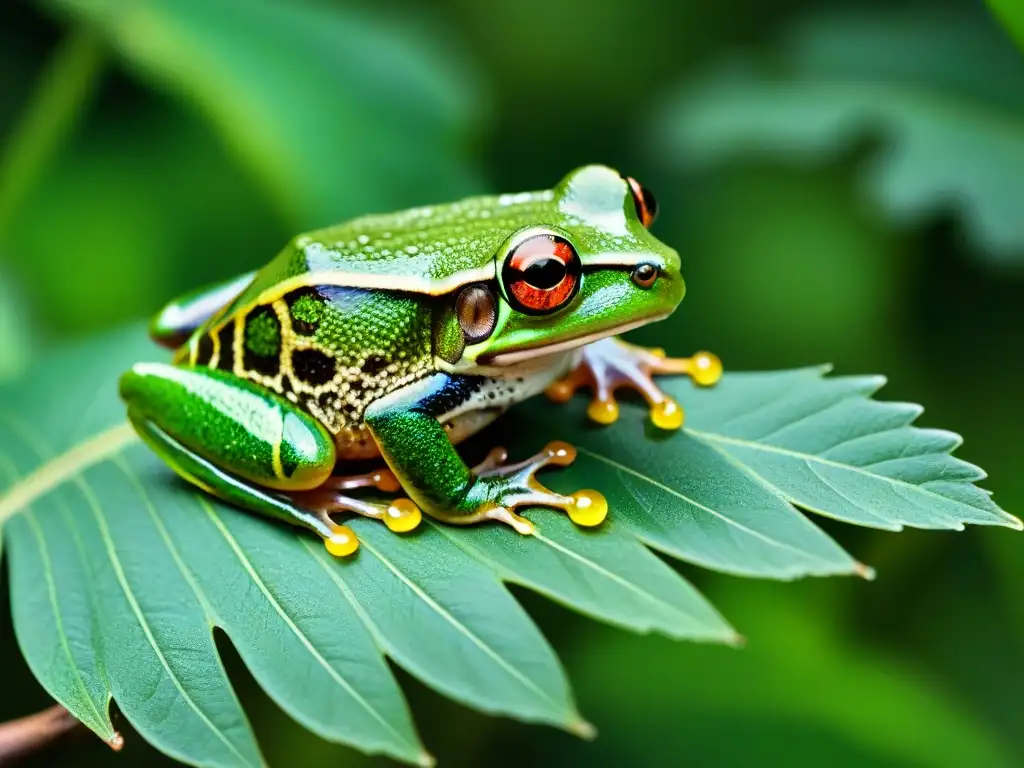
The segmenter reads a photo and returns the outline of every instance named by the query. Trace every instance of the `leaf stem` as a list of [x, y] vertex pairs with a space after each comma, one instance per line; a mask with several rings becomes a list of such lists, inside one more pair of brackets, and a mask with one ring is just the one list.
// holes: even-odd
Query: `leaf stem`
[[[80, 726], [80, 722], [61, 705], [56, 705], [37, 714], [0, 724], [0, 765], [8, 765], [54, 743]], [[115, 750], [120, 747], [112, 743]]]
[[98, 83], [104, 59], [104, 48], [97, 34], [88, 28], [80, 27], [70, 33], [59, 46], [42, 72], [20, 119], [9, 136], [0, 159], [0, 236], [6, 231], [16, 210], [71, 132]]

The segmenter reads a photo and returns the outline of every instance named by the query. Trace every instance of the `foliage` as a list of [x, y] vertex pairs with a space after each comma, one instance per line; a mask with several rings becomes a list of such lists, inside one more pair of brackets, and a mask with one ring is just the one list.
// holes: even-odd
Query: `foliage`
[[[123, 415], [103, 385], [131, 355], [152, 356], [137, 329], [44, 354], [39, 340], [78, 338], [146, 316], [172, 295], [262, 264], [297, 230], [372, 210], [430, 203], [480, 189], [510, 191], [547, 186], [575, 164], [605, 161], [643, 180], [663, 204], [655, 233], [683, 255], [689, 296], [673, 319], [637, 333], [674, 353], [713, 348], [732, 370], [794, 366], [829, 358], [843, 371], [885, 369], [891, 396], [928, 402], [925, 424], [947, 424], [970, 437], [965, 455], [992, 471], [991, 486], [1008, 510], [1024, 505], [1022, 273], [972, 260], [949, 220], [1003, 265], [1020, 252], [1016, 180], [1020, 61], [975, 3], [953, 0], [855, 14], [876, 20], [810, 34], [782, 35], [796, 17], [849, 3], [771, 0], [548, 2], [269, 0], [49, 0], [3, 5], [0, 29], [0, 330], [0, 363], [39, 361], [0, 401], [54, 451], [84, 443]], [[325, 559], [317, 543], [273, 524], [203, 503], [134, 443], [38, 500], [0, 534], [20, 638], [35, 671], [104, 736], [115, 725], [129, 740], [120, 763], [171, 764], [132, 730], [133, 721], [164, 750], [202, 750], [258, 761], [252, 733], [269, 764], [356, 765], [379, 763], [309, 733], [422, 758], [419, 740], [444, 764], [749, 764], [1014, 765], [1024, 759], [1019, 537], [978, 530], [954, 537], [910, 530], [900, 536], [797, 513], [776, 495], [754, 490], [751, 468], [793, 500], [886, 528], [898, 523], [863, 516], [864, 493], [916, 524], [954, 525], [911, 515], [938, 509], [973, 518], [993, 512], [980, 492], [911, 493], [894, 509], [884, 501], [900, 484], [788, 455], [779, 435], [753, 451], [735, 442], [749, 436], [708, 426], [715, 397], [784, 374], [730, 375], [722, 389], [699, 393], [682, 384], [693, 431], [658, 443], [635, 408], [610, 432], [584, 428], [581, 403], [560, 411], [532, 402], [469, 450], [503, 439], [521, 457], [552, 436], [588, 445], [574, 468], [545, 476], [557, 488], [608, 487], [616, 507], [600, 536], [584, 535], [553, 513], [537, 512], [544, 539], [521, 540], [499, 529], [426, 528], [413, 542], [445, 549], [491, 600], [436, 580], [439, 563], [407, 559], [432, 598], [508, 660], [538, 659], [528, 672], [550, 699], [515, 695], [514, 680], [484, 663], [484, 682], [458, 678], [454, 656], [395, 630], [387, 605], [417, 605], [441, 644], [453, 637], [436, 611], [402, 593], [402, 582], [366, 547], [354, 569]], [[711, 81], [696, 68], [737, 48], [770, 51], [732, 76], [775, 99], [748, 118], [792, 127], [792, 101], [815, 86], [837, 86], [800, 113], [824, 140], [804, 158], [842, 153], [843, 163], [785, 163], [793, 153], [734, 150], [712, 173], [694, 174], [683, 131], [663, 119], [681, 112], [677, 85]], [[850, 405], [910, 422], [912, 409], [867, 400], [878, 380], [830, 378], [802, 369], [780, 377], [824, 398], [854, 393], [808, 419], [808, 436]], [[0, 606], [0, 653], [5, 665], [0, 721], [51, 704], [17, 649], [9, 611]], [[638, 478], [650, 456], [710, 462], [770, 507], [761, 515], [680, 461], [665, 470], [666, 492]], [[776, 583], [716, 575], [662, 554], [722, 570], [788, 578], [806, 572], [851, 572], [860, 560], [878, 568], [880, 578]], [[915, 431], [934, 452], [889, 466], [896, 472], [936, 467], [966, 480], [977, 473], [945, 455], [949, 435]], [[480, 714], [478, 709], [582, 727], [573, 706], [601, 727], [597, 743]], [[87, 738], [44, 756], [42, 764], [109, 765], [109, 750]], [[373, 704], [395, 731], [373, 730], [336, 678], [381, 688]], [[409, 542], [365, 525], [364, 537], [388, 560]], [[735, 640], [732, 623], [750, 640], [745, 650], [674, 644], [673, 639]], [[178, 676], [214, 729], [206, 727], [167, 674], [194, 668], [212, 682]], [[906, 93], [904, 107], [887, 97], [858, 111], [850, 81], [871, 94]], [[825, 110], [860, 120], [841, 136], [817, 124]], [[522, 639], [487, 634], [494, 611], [517, 624]], [[51, 573], [89, 583], [46, 583], [41, 552], [56, 555]], [[603, 629], [580, 615], [663, 637], [637, 637]], [[326, 586], [316, 600], [282, 563]], [[40, 464], [37, 451], [13, 452], [19, 473]], [[110, 504], [84, 508], [83, 479]], [[134, 652], [122, 657], [99, 637], [128, 638]], [[674, 508], [688, 535], [656, 527]], [[213, 519], [245, 548], [252, 576]], [[151, 563], [169, 579], [166, 593], [144, 575]], [[104, 720], [110, 694], [132, 713]], [[867, 174], [868, 197], [849, 184], [850, 169]], [[159, 505], [151, 515], [125, 464]], [[1016, 4], [990, 0], [1012, 28]], [[376, 613], [349, 610], [363, 589]], [[69, 653], [94, 673], [76, 682]], [[908, 211], [928, 224], [906, 237]], [[681, 488], [720, 518], [670, 493]], [[495, 703], [479, 692], [493, 683], [503, 696]]]
[[[734, 604], [724, 606], [747, 614], [750, 642], [741, 654], [714, 647], [698, 647], [681, 654], [666, 641], [600, 633], [589, 643], [573, 673], [584, 696], [588, 690], [611, 689], [628, 692], [616, 702], [594, 697], [601, 705], [593, 716], [603, 724], [602, 738], [611, 738], [618, 751], [610, 757], [624, 763], [651, 738], [660, 742], [663, 756], [644, 764], [661, 767], [677, 765], [672, 756], [684, 753], [701, 765], [743, 766], [752, 751], [770, 764], [786, 762], [798, 741], [803, 762], [837, 766], [974, 765], [1013, 765], [1013, 759], [993, 735], [989, 724], [971, 716], [934, 680], [895, 662], [884, 653], [852, 644], [841, 629], [822, 623], [820, 615], [809, 614], [793, 588], [752, 583], [732, 596]], [[642, 653], [650, 663], [638, 671], [607, 663], [608, 658], [625, 658]], [[673, 712], [675, 721], [652, 732], [650, 724], [665, 707]], [[656, 681], [664, 676], [677, 682], [675, 686], [659, 686]], [[738, 743], [735, 733], [742, 732], [746, 743]]]
[[0, 382], [11, 379], [25, 367], [29, 352], [29, 332], [24, 318], [27, 312], [9, 279], [5, 277], [4, 273], [0, 271]]
[[988, 0], [989, 5], [1007, 29], [1016, 39], [1019, 45], [1024, 45], [1024, 8], [1014, 0]]
[[[330, 224], [368, 210], [386, 210], [398, 199], [427, 193], [447, 197], [466, 191], [474, 175], [466, 164], [462, 139], [475, 121], [474, 86], [450, 49], [439, 55], [442, 40], [426, 38], [411, 24], [386, 26], [364, 14], [342, 9], [232, 0], [210, 3], [199, 0], [145, 0], [127, 5], [116, 0], [63, 0], [58, 7], [100, 31], [133, 71], [184, 99], [204, 116], [263, 183], [290, 226], [297, 230]], [[337, 173], [324, 173], [324, 168], [345, 169]], [[307, 129], [311, 123], [319, 124], [316, 133]]]
[[106, 740], [114, 736], [107, 709], [112, 697], [132, 725], [163, 751], [192, 764], [261, 764], [259, 749], [220, 662], [210, 628], [223, 628], [262, 687], [291, 715], [321, 736], [414, 763], [429, 763], [384, 655], [442, 693], [476, 708], [589, 734], [554, 652], [500, 582], [518, 583], [592, 616], [638, 632], [657, 631], [671, 637], [736, 642], [739, 636], [694, 589], [640, 544], [701, 565], [739, 574], [779, 578], [867, 572], [790, 503], [849, 522], [883, 528], [962, 528], [964, 522], [1021, 527], [972, 484], [984, 474], [949, 454], [960, 442], [954, 434], [911, 427], [919, 408], [867, 399], [882, 383], [875, 377], [824, 379], [820, 370], [730, 375], [713, 390], [697, 391], [677, 380], [668, 386], [689, 410], [689, 428], [671, 437], [641, 434], [638, 408], [610, 430], [588, 428], [580, 405], [560, 415], [540, 403], [523, 406], [508, 437], [515, 455], [530, 452], [543, 425], [560, 422], [582, 454], [574, 466], [551, 480], [557, 489], [596, 483], [612, 503], [613, 520], [596, 532], [580, 532], [556, 513], [537, 512], [538, 535], [526, 539], [499, 525], [460, 530], [428, 523], [417, 535], [397, 536], [371, 521], [352, 522], [364, 545], [353, 561], [334, 560], [309, 536], [228, 508], [179, 483], [134, 437], [115, 394], [118, 371], [154, 354], [139, 327], [46, 357], [26, 380], [52, 381], [52, 370], [78, 370], [76, 390], [56, 408], [47, 388], [12, 384], [4, 395], [0, 444], [9, 476], [0, 509], [12, 565], [12, 602], [15, 630], [28, 663], [49, 692]]
[[981, 253], [999, 261], [1017, 260], [1024, 251], [1024, 203], [1014, 191], [1024, 156], [1024, 65], [990, 20], [959, 12], [939, 11], [924, 16], [899, 10], [818, 14], [797, 27], [760, 66], [728, 64], [683, 90], [664, 118], [662, 144], [676, 162], [695, 166], [753, 150], [799, 161], [833, 154], [863, 134], [878, 136], [885, 147], [864, 170], [866, 186], [883, 211], [903, 222], [949, 208], [956, 210]]

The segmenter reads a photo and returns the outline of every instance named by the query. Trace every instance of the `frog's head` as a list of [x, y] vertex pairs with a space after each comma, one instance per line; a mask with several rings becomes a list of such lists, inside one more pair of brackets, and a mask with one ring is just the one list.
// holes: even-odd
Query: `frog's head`
[[[462, 286], [455, 299], [452, 319], [461, 329], [465, 345], [452, 368], [459, 370], [506, 367], [537, 357], [569, 349], [667, 317], [681, 301], [685, 290], [678, 253], [659, 241], [648, 230], [657, 212], [654, 197], [636, 181], [605, 166], [586, 166], [569, 174], [551, 191], [543, 194], [544, 205], [538, 208], [536, 196], [530, 208], [531, 221], [522, 220], [494, 255], [495, 282]], [[514, 206], [515, 196], [508, 196], [509, 204]]]

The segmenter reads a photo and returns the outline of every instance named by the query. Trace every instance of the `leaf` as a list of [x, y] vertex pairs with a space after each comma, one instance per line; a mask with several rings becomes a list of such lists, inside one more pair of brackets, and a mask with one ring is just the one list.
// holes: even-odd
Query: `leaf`
[[988, 0], [988, 4], [992, 11], [1001, 21], [1003, 25], [1015, 38], [1019, 47], [1024, 48], [1024, 9], [1017, 0]]
[[[806, 595], [797, 598], [770, 585], [730, 584], [716, 592], [733, 614], [743, 615], [750, 630], [751, 644], [739, 654], [715, 648], [696, 648], [684, 654], [667, 642], [601, 634], [581, 650], [575, 672], [584, 700], [593, 702], [602, 723], [603, 757], [611, 764], [628, 760], [640, 765], [721, 765], [782, 764], [794, 760], [794, 742], [799, 744], [799, 764], [850, 766], [964, 765], [1007, 766], [1016, 764], [1011, 751], [995, 736], [993, 724], [969, 709], [943, 685], [921, 673], [919, 656], [899, 657], [862, 642], [852, 642], [846, 625], [830, 626], [826, 616], [806, 610]], [[536, 748], [554, 762], [574, 764], [573, 744], [561, 751], [553, 740]], [[644, 663], [608, 664], [608, 659], [636, 659], [642, 654]], [[613, 699], [600, 694], [608, 689], [617, 691]]]
[[412, 534], [398, 537], [371, 520], [351, 521], [364, 545], [351, 561], [330, 558], [315, 537], [220, 504], [178, 480], [133, 436], [116, 395], [116, 375], [136, 360], [161, 356], [135, 327], [43, 356], [21, 381], [0, 390], [0, 471], [8, 489], [0, 499], [0, 520], [9, 554], [16, 635], [31, 669], [47, 690], [104, 739], [114, 738], [107, 710], [111, 697], [140, 734], [170, 755], [196, 765], [261, 764], [259, 750], [217, 655], [211, 629], [223, 629], [260, 685], [289, 715], [324, 738], [421, 765], [430, 763], [385, 657], [444, 694], [482, 711], [551, 724], [585, 736], [593, 731], [578, 711], [556, 654], [501, 582], [515, 582], [615, 626], [674, 637], [735, 643], [739, 636], [693, 588], [642, 544], [690, 561], [734, 573], [780, 578], [867, 571], [791, 505], [798, 502], [844, 520], [879, 527], [960, 527], [962, 521], [1020, 527], [973, 485], [981, 471], [949, 456], [953, 437], [909, 426], [918, 408], [870, 401], [879, 378], [824, 378], [821, 370], [729, 375], [713, 390], [696, 390], [682, 380], [668, 385], [689, 409], [689, 428], [680, 434], [644, 436], [642, 411], [625, 403], [621, 422], [611, 430], [586, 427], [581, 401], [564, 409], [539, 400], [525, 405], [487, 440], [507, 438], [516, 456], [535, 452], [553, 424], [581, 449], [577, 464], [545, 480], [567, 490], [593, 484], [609, 496], [613, 517], [597, 531], [579, 531], [553, 511], [535, 511], [538, 535], [526, 539], [499, 525], [461, 529], [428, 522]]
[[754, 151], [797, 161], [830, 156], [864, 134], [880, 137], [884, 146], [863, 169], [865, 186], [873, 198], [898, 222], [912, 221], [948, 208], [955, 210], [980, 251], [997, 262], [1017, 261], [1024, 252], [1024, 202], [1015, 191], [1024, 158], [1024, 62], [986, 16], [934, 11], [926, 15], [898, 11], [818, 15], [799, 26], [775, 50], [765, 65], [725, 65], [693, 83], [668, 105], [662, 124], [662, 149], [678, 164], [699, 165]]
[[[712, 389], [695, 389], [684, 379], [668, 379], [662, 388], [687, 406], [687, 425], [684, 432], [643, 441], [639, 414], [614, 431], [587, 426], [583, 402], [573, 402], [567, 414], [551, 404], [535, 402], [521, 414], [519, 435], [541, 434], [545, 424], [559, 423], [559, 436], [579, 446], [580, 458], [567, 470], [551, 477], [552, 486], [569, 491], [600, 476], [614, 513], [645, 542], [669, 554], [706, 567], [744, 575], [781, 578], [868, 571], [790, 505], [796, 505], [843, 521], [890, 530], [912, 527], [962, 529], [964, 522], [1020, 528], [1020, 521], [1001, 510], [973, 483], [986, 477], [980, 469], [948, 455], [961, 441], [952, 433], [909, 426], [923, 409], [916, 405], [877, 402], [867, 398], [883, 385], [880, 377], [823, 378], [827, 368], [729, 375]], [[537, 449], [521, 438], [521, 454]]]
[[29, 323], [27, 319], [27, 310], [16, 294], [14, 287], [4, 272], [0, 272], [0, 382], [11, 379], [27, 365], [29, 353]]
[[381, 18], [344, 7], [244, 0], [60, 0], [56, 7], [100, 31], [130, 67], [149, 82], [180, 97], [206, 117], [242, 161], [255, 173], [293, 229], [323, 226], [356, 214], [423, 202], [427, 193], [444, 198], [466, 193], [478, 182], [467, 160], [468, 136], [478, 117], [479, 90], [457, 53], [457, 44], [442, 33], [432, 40], [409, 24], [384, 23]]

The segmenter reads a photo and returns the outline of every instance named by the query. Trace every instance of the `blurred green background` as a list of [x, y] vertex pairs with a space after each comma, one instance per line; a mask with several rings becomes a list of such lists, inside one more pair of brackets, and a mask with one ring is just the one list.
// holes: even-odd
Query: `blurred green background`
[[[882, 396], [925, 403], [921, 424], [957, 430], [968, 440], [959, 455], [988, 469], [997, 502], [1019, 516], [1024, 510], [1024, 119], [1024, 64], [1004, 32], [981, 3], [697, 0], [437, 0], [433, 2], [264, 2], [260, 0], [86, 0], [32, 4], [14, 0], [0, 11], [0, 377], [10, 376], [49, 345], [148, 315], [178, 292], [261, 265], [294, 233], [357, 215], [482, 192], [544, 188], [580, 163], [605, 162], [641, 179], [662, 201], [656, 233], [682, 252], [690, 295], [672, 319], [639, 335], [677, 352], [713, 348], [731, 369], [780, 368], [832, 361], [840, 373], [885, 372], [891, 381]], [[443, 699], [401, 673], [426, 745], [444, 765], [1024, 765], [1024, 543], [1006, 531], [888, 534], [823, 524], [879, 577], [873, 583], [840, 580], [762, 583], [684, 569], [750, 642], [742, 652], [615, 632], [519, 591], [568, 667], [583, 711], [601, 731], [592, 744], [549, 729], [484, 717]], [[224, 642], [227, 662], [271, 765], [349, 765], [387, 762], [318, 740], [277, 712]], [[48, 701], [19, 657], [0, 589], [0, 721], [41, 709]], [[107, 748], [85, 737], [37, 763], [111, 764]], [[165, 760], [129, 732], [122, 764], [155, 764]]]

